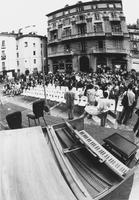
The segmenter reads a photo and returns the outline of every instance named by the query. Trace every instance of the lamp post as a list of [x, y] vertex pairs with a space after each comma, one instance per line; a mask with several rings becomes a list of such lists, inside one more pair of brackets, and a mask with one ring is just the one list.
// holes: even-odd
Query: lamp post
[[42, 67], [43, 76], [43, 80], [44, 94], [45, 102], [47, 102], [46, 96], [46, 92], [45, 81], [45, 76], [44, 63], [46, 59], [44, 56], [43, 58], [42, 62], [43, 60]]
[[47, 112], [49, 112], [49, 108], [47, 102], [46, 92], [45, 79], [45, 72], [44, 65], [46, 58], [42, 56], [42, 65], [43, 79], [43, 86], [44, 92], [44, 96], [45, 104], [44, 102], [45, 106], [44, 104], [44, 110]]

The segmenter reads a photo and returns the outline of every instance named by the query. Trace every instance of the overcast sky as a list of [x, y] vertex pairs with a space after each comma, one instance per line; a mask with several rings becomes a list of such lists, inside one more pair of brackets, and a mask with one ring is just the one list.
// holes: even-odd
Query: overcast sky
[[[42, 34], [45, 34], [46, 30], [47, 18], [45, 15], [58, 9], [62, 8], [67, 4], [71, 5], [75, 4], [79, 1], [77, 0], [0, 0], [0, 32], [6, 31], [10, 31], [23, 27], [31, 25], [37, 25], [37, 26]], [[126, 21], [129, 23], [135, 23], [137, 19], [138, 17], [139, 19], [139, 13], [138, 9], [139, 5], [139, 0], [121, 0], [123, 1], [123, 5], [124, 13], [126, 17]], [[83, 2], [86, 2], [90, 0], [88, 0], [83, 0]]]

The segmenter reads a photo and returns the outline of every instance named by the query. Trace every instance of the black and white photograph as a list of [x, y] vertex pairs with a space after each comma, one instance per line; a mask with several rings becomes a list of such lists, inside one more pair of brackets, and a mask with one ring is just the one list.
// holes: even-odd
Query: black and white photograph
[[0, 200], [139, 200], [139, 194], [139, 21], [138, 0], [90, 0], [74, 1], [61, 0], [54, 1], [34, 0], [0, 0], [0, 101]]

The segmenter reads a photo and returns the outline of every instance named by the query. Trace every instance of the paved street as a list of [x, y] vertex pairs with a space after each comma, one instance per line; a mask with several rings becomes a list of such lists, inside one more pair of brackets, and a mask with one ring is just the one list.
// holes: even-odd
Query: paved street
[[[22, 121], [23, 127], [28, 127], [28, 123], [26, 115], [27, 113], [31, 112], [32, 106], [32, 102], [37, 99], [31, 98], [27, 98], [19, 96], [13, 97], [9, 97], [5, 96], [7, 97], [2, 97], [2, 101], [3, 103], [0, 107], [0, 111], [1, 115], [0, 116], [0, 120], [1, 130], [4, 129], [8, 129], [7, 123], [5, 117], [7, 114], [18, 110], [22, 112]], [[108, 137], [110, 135], [115, 132], [119, 133], [132, 141], [136, 140], [135, 139], [133, 132], [128, 130], [124, 130], [124, 128], [120, 128], [118, 127], [117, 129], [110, 127], [110, 125], [106, 128], [100, 127], [97, 123], [97, 122], [91, 119], [85, 119], [85, 130], [92, 134], [95, 139], [99, 142], [102, 143], [104, 138]], [[63, 119], [67, 119], [67, 115], [65, 105], [61, 105], [51, 110], [51, 115], [45, 115], [45, 118], [47, 122], [47, 124], [53, 124], [63, 122]], [[115, 191], [105, 199], [110, 200], [110, 199], [115, 200], [128, 200], [131, 188], [132, 187], [133, 177], [130, 177], [118, 191]], [[80, 110], [76, 110], [75, 114], [75, 118], [79, 117], [82, 111]], [[31, 126], [35, 126], [34, 122], [32, 120], [31, 122]], [[44, 126], [44, 122], [42, 120], [40, 125]], [[49, 103], [52, 108], [54, 105], [53, 103]], [[133, 121], [131, 121], [130, 124], [133, 124]]]

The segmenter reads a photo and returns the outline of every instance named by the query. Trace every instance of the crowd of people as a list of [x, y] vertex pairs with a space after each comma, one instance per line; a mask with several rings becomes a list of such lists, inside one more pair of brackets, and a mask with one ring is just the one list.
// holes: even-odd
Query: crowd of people
[[[115, 114], [117, 110], [117, 105], [119, 98], [123, 98], [123, 96], [127, 96], [129, 102], [123, 105], [123, 109], [122, 113], [116, 121], [120, 124], [127, 124], [129, 119], [130, 119], [135, 108], [138, 109], [138, 105], [139, 87], [139, 80], [136, 71], [134, 70], [129, 71], [125, 70], [118, 70], [114, 72], [110, 70], [106, 71], [101, 71], [101, 73], [86, 73], [80, 72], [76, 73], [74, 72], [70, 74], [60, 73], [52, 74], [54, 73], [48, 73], [45, 77], [45, 85], [52, 84], [56, 86], [66, 86], [70, 88], [70, 91], [73, 87], [78, 88], [83, 88], [84, 94], [81, 94], [88, 97], [88, 104], [91, 105], [100, 106], [99, 109], [103, 110], [102, 107], [104, 107], [105, 115], [103, 111], [103, 118], [102, 116], [103, 121], [100, 125], [105, 126], [106, 114], [108, 107], [106, 110], [106, 99], [115, 99]], [[24, 89], [29, 89], [30, 87], [34, 87], [39, 84], [40, 85], [44, 84], [43, 73], [39, 73], [35, 76], [31, 75], [23, 75], [19, 78], [15, 80], [11, 80], [6, 83], [3, 88], [3, 93], [7, 95], [12, 95], [12, 96], [21, 94]], [[101, 106], [96, 104], [98, 104], [98, 97], [105, 100], [101, 102]], [[73, 118], [73, 107], [72, 109], [69, 119]], [[134, 131], [137, 131], [139, 128], [139, 122], [138, 122]], [[75, 106], [73, 105], [69, 107]]]

